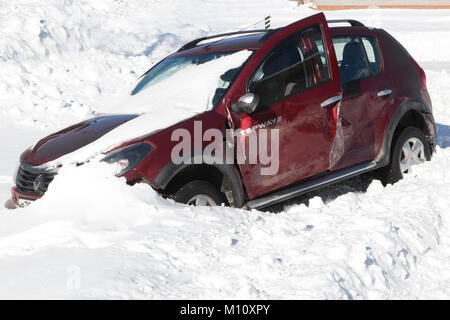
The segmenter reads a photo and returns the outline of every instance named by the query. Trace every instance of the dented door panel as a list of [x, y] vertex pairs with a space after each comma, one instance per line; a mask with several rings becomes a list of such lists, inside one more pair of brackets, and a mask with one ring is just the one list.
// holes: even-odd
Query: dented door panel
[[[383, 142], [383, 138], [389, 110], [393, 107], [393, 94], [381, 97], [377, 93], [388, 88], [393, 91], [393, 85], [389, 75], [383, 72], [377, 75], [367, 78], [359, 80], [355, 83], [350, 83], [344, 86], [344, 93], [340, 113], [340, 121], [342, 124], [342, 132], [344, 139], [344, 155], [330, 170], [339, 170], [360, 163], [374, 159], [380, 151]], [[355, 89], [355, 86], [359, 86], [359, 90]]]

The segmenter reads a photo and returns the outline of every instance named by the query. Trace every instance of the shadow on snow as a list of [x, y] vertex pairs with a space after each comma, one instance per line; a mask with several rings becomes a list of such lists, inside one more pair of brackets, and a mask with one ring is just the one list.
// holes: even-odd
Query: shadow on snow
[[[292, 199], [266, 208], [263, 210], [276, 213], [283, 211], [285, 206], [302, 204], [309, 205], [309, 200], [318, 195], [324, 203], [334, 200], [336, 198], [349, 192], [366, 192], [369, 186], [375, 178], [375, 172], [371, 173], [367, 173], [320, 189], [306, 193]], [[450, 147], [450, 126], [436, 122], [436, 132], [435, 145], [443, 149]]]

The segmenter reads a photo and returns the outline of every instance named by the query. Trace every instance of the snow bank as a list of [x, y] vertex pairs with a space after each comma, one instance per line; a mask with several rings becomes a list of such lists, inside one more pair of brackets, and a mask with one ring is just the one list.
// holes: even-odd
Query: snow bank
[[[113, 178], [111, 166], [94, 162], [78, 168], [64, 167], [50, 187], [46, 196], [29, 207], [0, 215], [0, 270], [10, 264], [21, 266], [26, 261], [33, 261], [23, 275], [30, 283], [19, 288], [35, 287], [40, 279], [46, 279], [46, 292], [37, 290], [34, 295], [20, 289], [17, 295], [29, 297], [140, 298], [228, 298], [291, 298], [340, 299], [444, 297], [440, 271], [426, 274], [430, 267], [428, 257], [443, 259], [448, 251], [441, 252], [448, 240], [448, 209], [450, 201], [447, 195], [449, 174], [435, 171], [435, 166], [449, 166], [449, 151], [439, 149], [433, 161], [417, 170], [417, 174], [393, 186], [383, 188], [378, 181], [371, 182], [366, 192], [356, 192], [345, 184], [324, 190], [309, 200], [309, 206], [296, 204], [288, 206], [284, 213], [275, 214], [226, 208], [201, 208], [187, 207], [164, 200], [147, 185], [129, 187], [121, 179]], [[75, 290], [66, 287], [66, 280], [70, 278], [68, 268], [79, 267], [82, 277], [81, 287]], [[0, 272], [0, 296], [9, 298], [16, 287], [7, 281], [12, 275]], [[423, 193], [423, 185], [433, 185], [433, 193]], [[427, 289], [421, 288], [422, 280], [418, 276], [427, 278]], [[46, 269], [49, 274], [60, 274], [55, 280], [45, 276]], [[356, 184], [366, 183], [362, 178]]]
[[[256, 3], [251, 2], [243, 4], [233, 1], [221, 4], [214, 0], [193, 0], [188, 4], [178, 0], [158, 1], [130, 0], [118, 1], [101, 0], [93, 1], [76, 0], [66, 3], [56, 0], [14, 1], [0, 5], [0, 102], [2, 106], [0, 115], [14, 120], [16, 124], [40, 126], [54, 131], [91, 116], [95, 111], [116, 101], [116, 97], [129, 92], [137, 78], [154, 64], [192, 39], [212, 34], [238, 30], [262, 20], [270, 10], [274, 15], [271, 25], [283, 25], [310, 12], [284, 0], [263, 0]], [[263, 28], [262, 23], [252, 28]]]
[[[52, 183], [45, 197], [27, 208], [15, 210], [0, 209], [0, 298], [311, 298], [323, 299], [406, 298], [450, 298], [450, 220], [449, 209], [450, 113], [447, 104], [450, 98], [450, 62], [445, 53], [449, 49], [442, 36], [447, 34], [448, 11], [426, 11], [416, 20], [417, 11], [400, 10], [327, 12], [327, 18], [358, 18], [368, 25], [381, 26], [394, 33], [425, 68], [437, 124], [437, 151], [432, 161], [415, 170], [415, 174], [394, 185], [383, 188], [379, 182], [362, 177], [318, 191], [287, 205], [281, 214], [223, 208], [196, 208], [184, 206], [163, 199], [146, 185], [129, 186], [111, 174], [111, 166], [93, 161], [81, 167], [65, 166]], [[272, 26], [280, 26], [312, 12], [285, 0], [225, 1], [192, 0], [187, 4], [181, 1], [73, 1], [62, 6], [59, 1], [14, 2], [0, 6], [0, 138], [2, 165], [0, 169], [0, 201], [8, 200], [12, 172], [20, 153], [39, 136], [88, 116], [109, 100], [115, 100], [122, 90], [129, 92], [138, 76], [161, 58], [196, 36], [238, 29], [262, 19], [270, 10], [273, 17]]]

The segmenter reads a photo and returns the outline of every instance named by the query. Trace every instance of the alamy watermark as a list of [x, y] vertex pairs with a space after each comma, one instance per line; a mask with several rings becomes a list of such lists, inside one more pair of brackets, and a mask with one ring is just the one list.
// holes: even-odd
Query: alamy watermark
[[277, 117], [244, 129], [226, 129], [225, 132], [215, 128], [210, 128], [204, 131], [203, 130], [201, 121], [194, 121], [193, 137], [191, 131], [183, 128], [179, 128], [173, 131], [170, 140], [179, 142], [173, 148], [171, 152], [171, 159], [174, 164], [246, 164], [255, 165], [259, 167], [261, 175], [274, 175], [278, 173], [280, 157], [279, 154], [279, 129], [271, 128], [267, 128], [275, 125], [281, 121], [281, 117]]
[[66, 286], [68, 290], [80, 290], [81, 288], [81, 270], [79, 266], [75, 265], [72, 265], [68, 266], [66, 271], [68, 275], [66, 282]]

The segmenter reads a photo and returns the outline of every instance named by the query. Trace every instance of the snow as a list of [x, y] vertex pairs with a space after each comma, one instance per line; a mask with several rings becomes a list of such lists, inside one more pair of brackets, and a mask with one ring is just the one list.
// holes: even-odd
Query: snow
[[[432, 161], [414, 170], [414, 174], [394, 185], [383, 188], [379, 181], [361, 177], [313, 193], [285, 204], [283, 211], [277, 214], [228, 208], [197, 208], [180, 205], [162, 198], [146, 185], [129, 186], [112, 174], [113, 167], [95, 161], [80, 167], [64, 166], [51, 184], [45, 197], [24, 209], [10, 210], [0, 207], [0, 298], [111, 298], [130, 299], [210, 298], [403, 299], [450, 298], [450, 171], [450, 112], [447, 107], [450, 96], [450, 65], [448, 45], [450, 10], [419, 11], [407, 10], [351, 10], [325, 13], [328, 18], [354, 18], [372, 26], [383, 27], [397, 38], [426, 70], [438, 130], [437, 149]], [[281, 26], [315, 12], [285, 0], [219, 1], [207, 0], [177, 1], [173, 0], [85, 1], [37, 1], [16, 1], [0, 5], [0, 143], [2, 164], [0, 168], [0, 202], [5, 202], [9, 197], [13, 172], [21, 152], [47, 134], [90, 116], [130, 90], [139, 76], [160, 59], [195, 37], [240, 29], [262, 19], [268, 13], [273, 14], [272, 27]]]
[[56, 159], [54, 164], [47, 164], [56, 166], [60, 164], [83, 162], [96, 155], [108, 151], [122, 143], [158, 130], [166, 128], [181, 121], [212, 109], [212, 101], [216, 89], [226, 84], [220, 78], [225, 72], [241, 66], [253, 52], [247, 50], [243, 50], [235, 53], [217, 58], [199, 65], [190, 64], [181, 68], [168, 77], [160, 80], [133, 95], [128, 92], [120, 97], [117, 102], [97, 110], [103, 113], [118, 113], [126, 106], [126, 113], [137, 113], [141, 115], [110, 131], [99, 139], [76, 151], [60, 158]]

